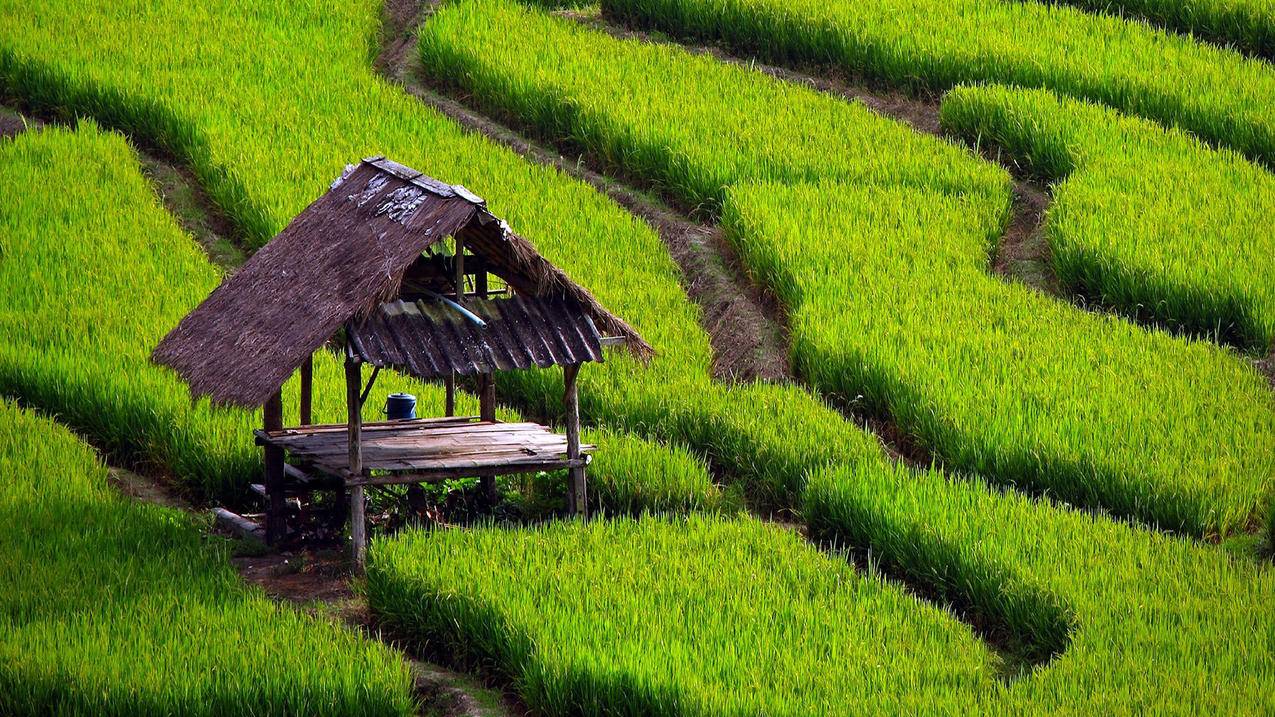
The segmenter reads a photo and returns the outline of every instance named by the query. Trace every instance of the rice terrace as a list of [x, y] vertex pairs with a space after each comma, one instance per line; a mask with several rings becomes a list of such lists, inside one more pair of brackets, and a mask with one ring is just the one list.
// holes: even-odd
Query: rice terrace
[[1275, 0], [0, 0], [0, 715], [1275, 715]]

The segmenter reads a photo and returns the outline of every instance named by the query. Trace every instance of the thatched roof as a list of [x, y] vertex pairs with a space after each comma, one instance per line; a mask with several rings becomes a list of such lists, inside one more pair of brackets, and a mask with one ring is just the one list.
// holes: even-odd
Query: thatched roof
[[428, 247], [452, 235], [462, 235], [466, 247], [482, 257], [490, 271], [504, 279], [520, 296], [569, 298], [583, 307], [602, 334], [622, 337], [627, 347], [642, 358], [651, 355], [651, 347], [626, 323], [603, 308], [592, 295], [543, 258], [532, 245], [487, 210], [484, 201], [462, 187], [445, 184], [397, 163], [379, 157], [364, 160], [346, 173], [177, 325], [154, 350], [151, 360], [178, 370], [196, 396], [209, 395], [215, 404], [262, 405], [302, 363], [348, 321], [367, 317], [382, 303], [397, 298], [404, 274]]

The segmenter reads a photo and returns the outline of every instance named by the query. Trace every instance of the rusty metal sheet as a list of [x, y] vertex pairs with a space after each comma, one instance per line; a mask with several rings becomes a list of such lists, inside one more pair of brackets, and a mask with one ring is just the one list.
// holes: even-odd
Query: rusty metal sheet
[[362, 359], [372, 365], [399, 370], [423, 379], [432, 379], [453, 373], [465, 375], [602, 360], [601, 335], [581, 304], [559, 297], [514, 297], [489, 299], [467, 299], [466, 308], [485, 322], [482, 326], [444, 302], [431, 300], [386, 302], [352, 330], [355, 347]]

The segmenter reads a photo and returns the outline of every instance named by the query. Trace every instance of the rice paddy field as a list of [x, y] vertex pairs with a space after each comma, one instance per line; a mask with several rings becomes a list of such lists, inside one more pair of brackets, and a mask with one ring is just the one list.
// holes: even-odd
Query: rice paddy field
[[[1275, 219], [1273, 13], [1267, 0], [1085, 2], [878, 0], [827, 3], [765, 0], [446, 1], [410, 3], [237, 0], [224, 3], [0, 0], [0, 103], [41, 123], [1, 119], [0, 238], [0, 714], [431, 714], [407, 659], [432, 660], [495, 687], [511, 710], [543, 715], [1274, 714], [1275, 703]], [[346, 582], [363, 621], [356, 626], [245, 583], [239, 544], [214, 534], [206, 507], [251, 508], [262, 459], [251, 438], [261, 413], [193, 401], [179, 376], [148, 361], [153, 346], [235, 268], [210, 262], [142, 156], [160, 155], [187, 174], [245, 255], [263, 246], [360, 157], [380, 154], [471, 190], [657, 349], [646, 364], [616, 352], [580, 373], [585, 440], [596, 444], [589, 521], [561, 517], [562, 474], [500, 482], [501, 503], [481, 517], [445, 514], [431, 524], [375, 532], [365, 577]], [[700, 278], [655, 212], [681, 221], [760, 306], [784, 342], [780, 380], [736, 381], [714, 369], [737, 326], [703, 299]], [[500, 373], [501, 417], [561, 421], [561, 371]], [[316, 419], [344, 420], [341, 358], [322, 350], [315, 359]], [[416, 393], [425, 413], [440, 413], [442, 387], [387, 372], [363, 411], [369, 421], [391, 391]], [[114, 469], [132, 469], [188, 500], [190, 508], [159, 507], [117, 491]], [[1046, 281], [1029, 282], [1003, 268], [1012, 252], [1029, 252]], [[560, 167], [507, 141], [512, 132], [533, 139]]]

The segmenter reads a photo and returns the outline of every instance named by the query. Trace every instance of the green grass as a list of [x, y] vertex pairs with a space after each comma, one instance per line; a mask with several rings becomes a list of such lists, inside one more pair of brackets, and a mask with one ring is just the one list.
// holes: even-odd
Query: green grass
[[[208, 541], [189, 517], [177, 511], [127, 501], [107, 486], [107, 471], [97, 461], [93, 451], [60, 426], [0, 401], [0, 541], [4, 546], [0, 570], [0, 711], [7, 715], [253, 715], [268, 714], [347, 715], [413, 715], [409, 668], [397, 654], [331, 622], [302, 615], [244, 587], [227, 563], [224, 549]], [[45, 144], [67, 144], [67, 138], [37, 140]], [[87, 146], [104, 141], [88, 134]]]
[[[1130, 712], [1262, 714], [1271, 709], [1275, 662], [1268, 648], [1275, 631], [1272, 571], [1190, 543], [999, 493], [976, 482], [952, 484], [936, 474], [910, 474], [904, 470], [834, 469], [813, 479], [806, 508], [818, 536], [880, 545], [891, 568], [945, 583], [1011, 615], [1016, 627], [1049, 631], [1072, 625], [1071, 643], [1053, 662], [1006, 683], [996, 678], [1005, 665], [946, 616], [869, 573], [857, 573], [784, 529], [745, 519], [647, 520], [552, 524], [525, 531], [485, 529], [409, 533], [373, 546], [368, 578], [369, 603], [382, 619], [436, 651], [510, 681], [532, 709], [548, 714], [929, 714], [1126, 713]], [[1021, 597], [1032, 591], [1056, 597], [1055, 614]], [[947, 561], [956, 552], [967, 562]]]
[[1059, 625], [1040, 604], [1040, 595], [1049, 596], [1071, 627], [1065, 653], [1014, 681], [987, 712], [1014, 714], [1269, 714], [1275, 707], [1275, 608], [1275, 572], [1268, 563], [1235, 558], [1223, 548], [1147, 531], [1094, 514], [1064, 509], [971, 480], [954, 481], [939, 474], [837, 467], [811, 477], [803, 510], [815, 537], [871, 547], [889, 571], [927, 582], [936, 593], [962, 595], [979, 611], [1001, 615], [1019, 636], [1054, 633]]
[[[795, 369], [818, 389], [854, 400], [870, 412], [886, 414], [949, 467], [1000, 482], [1196, 534], [1241, 532], [1266, 509], [1275, 476], [1275, 406], [1264, 380], [1240, 360], [1205, 342], [1188, 342], [1138, 328], [1115, 317], [1092, 314], [987, 274], [986, 247], [999, 231], [998, 206], [906, 188], [848, 186], [829, 182], [788, 187], [764, 184], [732, 187], [723, 223], [749, 265], [789, 306]], [[826, 242], [826, 227], [836, 227], [841, 241]]]
[[[987, 257], [1001, 232], [1009, 199], [1008, 178], [998, 167], [862, 108], [674, 48], [619, 40], [571, 22], [507, 3], [462, 1], [445, 7], [419, 31], [423, 62], [436, 79], [451, 79], [483, 106], [516, 118], [548, 138], [585, 148], [600, 161], [663, 190], [686, 206], [716, 205], [727, 192], [725, 224], [753, 275], [777, 294], [792, 314], [793, 356], [798, 373], [823, 392], [886, 414], [948, 466], [1195, 534], [1242, 531], [1263, 511], [1275, 472], [1275, 406], [1257, 373], [1224, 352], [1093, 315], [990, 277]], [[865, 194], [861, 184], [906, 188]], [[819, 182], [797, 191], [778, 185]]]
[[[951, 192], [981, 191], [999, 198], [1007, 195], [1010, 179], [1004, 171], [951, 144], [918, 136], [910, 127], [877, 115], [862, 105], [784, 83], [670, 46], [620, 41], [604, 33], [512, 3], [459, 1], [448, 4], [419, 30], [419, 47], [426, 71], [433, 80], [454, 85], [487, 110], [528, 127], [553, 141], [587, 149], [591, 158], [608, 169], [639, 180], [690, 211], [711, 218], [719, 212], [726, 186], [754, 178], [790, 183], [830, 178], [846, 181], [925, 186]], [[508, 30], [509, 40], [489, 49], [463, 46], [462, 38], [473, 32], [486, 43]]]
[[[838, 418], [818, 401], [797, 390], [752, 385], [730, 391], [711, 382], [711, 348], [660, 239], [650, 228], [592, 189], [470, 134], [374, 75], [363, 44], [352, 39], [375, 35], [379, 5], [366, 0], [334, 12], [328, 5], [261, 2], [251, 14], [175, 2], [132, 10], [107, 2], [87, 5], [0, 3], [0, 82], [5, 92], [44, 112], [83, 113], [156, 144], [188, 162], [211, 198], [257, 243], [265, 242], [314, 199], [352, 158], [381, 153], [487, 196], [491, 208], [615, 312], [631, 321], [659, 353], [648, 367], [617, 354], [581, 373], [582, 415], [613, 430], [687, 445], [739, 479], [754, 504], [785, 508], [797, 501], [807, 468], [827, 461], [871, 458], [879, 451], [874, 438], [849, 428], [830, 446], [803, 426]], [[562, 403], [559, 371], [501, 374], [499, 390], [533, 415], [558, 415]], [[77, 423], [97, 415], [97, 404], [73, 394], [53, 411], [85, 413]], [[120, 401], [149, 417], [154, 410], [147, 392]], [[129, 434], [160, 443], [171, 430], [165, 424]], [[73, 365], [50, 380], [28, 380], [25, 387], [50, 386], [81, 369]], [[200, 454], [232, 443], [228, 440], [194, 447]], [[153, 337], [153, 342], [184, 313], [185, 305]], [[200, 437], [194, 430], [173, 441], [194, 444]], [[349, 107], [376, 107], [376, 111], [350, 112]]]
[[[477, 191], [554, 260], [642, 330], [661, 353], [643, 370], [620, 358], [582, 373], [585, 416], [618, 430], [689, 446], [744, 487], [750, 501], [791, 508], [810, 498], [799, 517], [906, 571], [916, 585], [968, 607], [974, 618], [1035, 653], [1066, 648], [1050, 665], [1013, 683], [1022, 699], [959, 693], [958, 710], [988, 703], [988, 712], [1093, 712], [1105, 706], [1145, 712], [1263, 711], [1275, 674], [1268, 651], [1272, 586], [1266, 571], [1189, 541], [1171, 541], [1174, 553], [1152, 547], [1165, 540], [1144, 531], [989, 490], [972, 479], [911, 471], [887, 463], [875, 439], [799, 388], [788, 386], [721, 387], [709, 381], [710, 349], [655, 233], [588, 188], [471, 136], [384, 84], [369, 71], [366, 47], [379, 11], [375, 4], [270, 3], [263, 0], [250, 7], [169, 2], [121, 9], [115, 3], [0, 3], [0, 85], [45, 111], [82, 112], [166, 147], [192, 164], [211, 195], [258, 242], [266, 240], [325, 187], [353, 156], [381, 152]], [[855, 653], [878, 656], [893, 666], [867, 687], [872, 700], [906, 699], [905, 680], [936, 666], [912, 663], [909, 656], [942, 654], [929, 640], [965, 642], [968, 632], [944, 619], [951, 629], [889, 655], [872, 639]], [[561, 388], [554, 374], [525, 374], [503, 384], [524, 408], [556, 410]], [[805, 583], [822, 585], [845, 568], [785, 538], [782, 551], [818, 568], [769, 594], [800, 594]], [[706, 674], [712, 691], [740, 695], [740, 678], [759, 673], [738, 659], [738, 670]], [[870, 617], [833, 626], [848, 652], [860, 637], [878, 635]], [[673, 606], [682, 590], [727, 590], [670, 577], [661, 589], [658, 575], [641, 586], [664, 590]], [[903, 540], [887, 529], [912, 499], [923, 503]], [[682, 551], [678, 569], [705, 572], [699, 553], [721, 555], [722, 545]], [[896, 613], [904, 626], [934, 624], [934, 610], [921, 606]], [[615, 675], [595, 675], [575, 693], [599, 694], [617, 684]], [[942, 511], [942, 540], [924, 540], [931, 511]], [[542, 595], [541, 610], [571, 614], [553, 603], [569, 593], [559, 590]], [[595, 619], [591, 645], [604, 644], [608, 621]], [[806, 483], [814, 475], [813, 490], [835, 489], [822, 510]], [[1105, 584], [1119, 586], [1127, 597], [1111, 601], [1112, 591], [1078, 594]], [[844, 704], [852, 696], [809, 693], [804, 698]], [[499, 595], [448, 593], [454, 601], [482, 601]], [[991, 532], [948, 530], [963, 520]], [[458, 566], [481, 556], [455, 553], [448, 559]], [[457, 634], [451, 628], [441, 634], [417, 633], [422, 641]], [[1002, 498], [1020, 507], [1003, 513], [996, 502]], [[524, 533], [510, 532], [502, 541], [525, 542]], [[839, 466], [836, 481], [822, 471], [830, 463]], [[1135, 666], [1145, 666], [1146, 680], [1130, 677]], [[769, 620], [782, 605], [760, 605]], [[898, 712], [917, 713], [921, 704], [898, 706]], [[1097, 526], [1093, 542], [1080, 519]], [[467, 623], [476, 639], [491, 633]], [[506, 576], [517, 567], [491, 562]], [[1019, 562], [999, 557], [1016, 554], [1032, 558]], [[986, 539], [1004, 543], [994, 555]]]
[[996, 145], [1039, 175], [1056, 182], [1045, 228], [1057, 275], [1065, 287], [1143, 321], [1153, 320], [1180, 331], [1214, 337], [1263, 355], [1275, 346], [1275, 272], [1271, 271], [1271, 257], [1275, 257], [1275, 236], [1269, 224], [1275, 213], [1275, 176], [1230, 151], [1212, 149], [1182, 131], [1165, 129], [1146, 120], [1126, 117], [1106, 108], [1059, 97], [1048, 92], [992, 87], [959, 87], [947, 95], [941, 108], [944, 129], [976, 143]]
[[902, 713], [915, 709], [952, 710], [965, 695], [995, 692], [994, 655], [952, 617], [870, 574], [859, 574], [838, 557], [825, 555], [788, 530], [747, 519], [725, 520], [694, 517], [687, 520], [654, 519], [556, 523], [518, 532], [490, 529], [412, 533], [374, 546], [367, 587], [371, 607], [394, 628], [429, 637], [428, 648], [507, 676], [533, 711], [545, 714], [756, 714], [779, 715]]
[[[206, 400], [191, 402], [187, 388], [174, 373], [149, 363], [149, 351], [221, 278], [195, 243], [176, 226], [141, 175], [137, 159], [121, 139], [88, 127], [73, 135], [58, 128], [0, 143], [0, 298], [0, 337], [0, 394], [14, 395], [61, 417], [122, 463], [168, 473], [196, 497], [224, 500], [241, 499], [249, 482], [260, 475], [260, 451], [252, 443], [251, 429], [260, 425], [259, 411], [212, 409]], [[703, 467], [689, 457], [627, 435], [603, 435], [603, 454], [614, 441], [618, 452], [599, 461], [592, 471], [602, 508], [632, 511], [708, 506], [720, 497]], [[344, 421], [344, 377], [338, 358], [320, 351], [315, 364], [314, 416], [319, 421]], [[380, 378], [365, 408], [365, 418], [374, 420], [387, 393], [406, 390], [420, 396], [422, 410], [442, 414], [442, 388], [387, 373]], [[288, 420], [295, 420], [295, 381], [285, 387]], [[663, 483], [640, 488], [637, 477], [653, 470]], [[477, 413], [475, 398], [462, 394], [459, 410]], [[30, 187], [75, 187], [53, 195], [25, 190]]]
[[1275, 163], [1275, 69], [1270, 64], [1129, 21], [1063, 6], [1013, 0], [878, 0], [827, 2], [820, 0], [602, 0], [604, 14], [622, 22], [724, 44], [741, 51], [783, 63], [835, 65], [853, 75], [865, 76], [888, 84], [942, 91], [964, 82], [994, 82], [1029, 87], [1045, 87], [1064, 94], [1092, 100], [1184, 129], [1270, 165]]
[[1275, 58], [1275, 2], [1267, 0], [1058, 0], [1062, 3], [1097, 12], [1107, 12], [1144, 20], [1155, 25], [1268, 59]]

